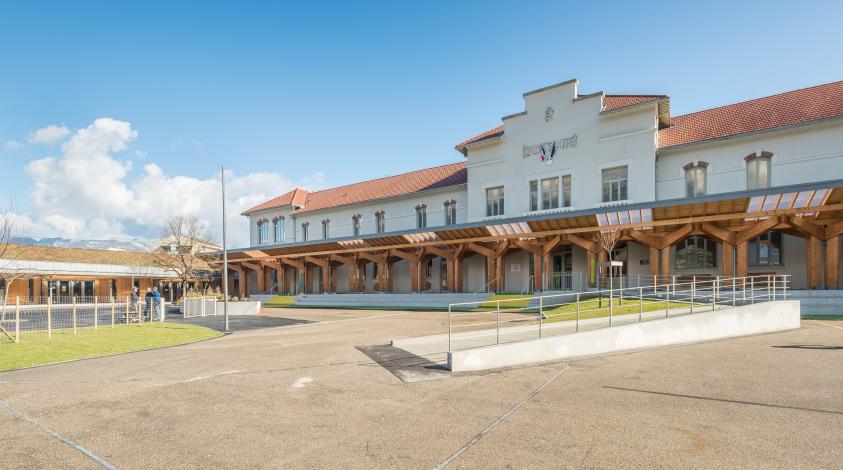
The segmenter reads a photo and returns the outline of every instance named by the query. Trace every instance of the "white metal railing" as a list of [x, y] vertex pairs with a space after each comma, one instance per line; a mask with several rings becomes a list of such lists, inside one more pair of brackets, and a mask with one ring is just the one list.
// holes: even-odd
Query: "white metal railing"
[[[542, 282], [541, 291], [580, 291], [584, 289], [583, 276], [583, 272], [563, 271], [561, 272], [555, 272], [545, 273], [542, 277]], [[521, 290], [521, 294], [526, 294], [534, 291], [534, 286], [535, 274], [528, 276], [528, 277]]]
[[[494, 299], [485, 301], [453, 303], [448, 306], [448, 350], [452, 352], [455, 339], [465, 343], [463, 349], [491, 344], [529, 340], [549, 334], [561, 334], [625, 324], [769, 301], [786, 300], [791, 275], [775, 275], [771, 274], [742, 277], [719, 277], [657, 278], [649, 277], [652, 283], [635, 282], [629, 286], [630, 279], [622, 280], [608, 289], [527, 297]], [[460, 338], [454, 338], [455, 333], [461, 333]]]
[[200, 296], [196, 297], [184, 297], [182, 304], [183, 314], [184, 318], [192, 318], [210, 316], [216, 316], [218, 299], [214, 296]]

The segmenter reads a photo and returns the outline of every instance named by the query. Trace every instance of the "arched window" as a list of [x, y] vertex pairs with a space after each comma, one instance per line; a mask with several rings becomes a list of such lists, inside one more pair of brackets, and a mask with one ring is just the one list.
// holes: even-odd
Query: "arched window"
[[324, 239], [328, 239], [330, 235], [329, 227], [330, 223], [330, 219], [324, 219], [322, 222], [322, 238]]
[[274, 243], [283, 243], [285, 236], [284, 231], [284, 227], [285, 221], [284, 217], [279, 216], [275, 218], [273, 222], [274, 230]]
[[745, 157], [747, 165], [747, 189], [753, 189], [766, 188], [771, 185], [771, 160], [774, 155], [770, 152], [764, 151], [762, 152], [756, 152]]
[[686, 191], [686, 196], [688, 197], [701, 196], [706, 194], [707, 176], [707, 172], [708, 162], [698, 161], [687, 164], [683, 167], [685, 171]]
[[258, 240], [259, 244], [264, 244], [269, 243], [269, 227], [268, 220], [262, 219], [257, 222], [258, 228]]
[[361, 215], [359, 214], [355, 214], [357, 215], [352, 216], [352, 235], [355, 236], [359, 236], [360, 234], [360, 223]]
[[676, 247], [675, 260], [676, 269], [703, 269], [716, 267], [716, 242], [705, 237], [699, 236], [692, 236], [686, 238], [678, 243]]
[[417, 228], [427, 228], [427, 215], [426, 210], [427, 206], [423, 204], [415, 206], [416, 216]]
[[452, 199], [447, 201], [444, 203], [445, 221], [444, 220], [445, 225], [456, 225], [456, 217], [457, 201]]
[[308, 239], [309, 223], [307, 222], [303, 223], [302, 224], [302, 241], [308, 241]]
[[383, 211], [379, 211], [375, 213], [376, 223], [376, 233], [384, 233], [385, 231], [385, 212]]

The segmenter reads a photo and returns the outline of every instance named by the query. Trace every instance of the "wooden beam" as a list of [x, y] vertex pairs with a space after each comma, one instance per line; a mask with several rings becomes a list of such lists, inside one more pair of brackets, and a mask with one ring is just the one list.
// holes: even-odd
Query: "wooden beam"
[[453, 250], [444, 247], [434, 246], [429, 246], [425, 248], [428, 252], [440, 257], [448, 261], [453, 260], [455, 255]]
[[843, 221], [825, 226], [825, 235], [826, 239], [831, 239], [829, 238], [840, 236], [838, 235], [843, 235]]
[[652, 235], [639, 230], [629, 229], [624, 231], [624, 235], [629, 238], [643, 246], [656, 249], [660, 248], [660, 243], [658, 238]]
[[741, 231], [736, 234], [735, 238], [735, 242], [737, 245], [750, 240], [774, 228], [781, 221], [776, 217], [771, 217]]
[[365, 259], [378, 264], [382, 264], [385, 263], [389, 255], [388, 251], [375, 252], [367, 251], [362, 252], [358, 252], [358, 254], [361, 259]]
[[[660, 240], [660, 249], [664, 250], [665, 248], [669, 248], [682, 239], [689, 235], [694, 229], [693, 224], [687, 224], [672, 232], [663, 236]], [[664, 251], [662, 252], [664, 255]]]
[[831, 289], [835, 290], [840, 288], [840, 248], [841, 236], [838, 235], [829, 239], [826, 241], [825, 268], [825, 285], [826, 289]]
[[710, 223], [700, 223], [700, 229], [706, 234], [720, 241], [730, 245], [735, 245], [735, 233], [717, 226]]
[[406, 252], [408, 251], [394, 249], [389, 251], [390, 256], [400, 258], [411, 262], [415, 261], [417, 262], [424, 253], [424, 249], [413, 250], [413, 252]]
[[542, 255], [547, 256], [555, 250], [563, 241], [563, 236], [561, 235], [557, 235], [544, 243], [542, 250]]
[[495, 249], [491, 248], [481, 245], [478, 243], [466, 243], [467, 248], [471, 250], [488, 258], [495, 258]]
[[821, 288], [822, 278], [821, 280], [822, 266], [821, 243], [820, 239], [812, 236], [807, 239], [806, 242], [807, 283], [809, 289], [816, 289]]
[[595, 242], [587, 240], [575, 235], [567, 235], [565, 238], [573, 244], [578, 246], [582, 248], [588, 252], [595, 253], [599, 252], [600, 250], [599, 246]]
[[533, 254], [535, 256], [542, 257], [543, 249], [541, 245], [532, 244], [527, 242], [523, 240], [514, 240], [513, 244], [518, 247]]
[[326, 256], [325, 258], [315, 257], [307, 256], [309, 257], [305, 257], [305, 261], [323, 268], [324, 269], [330, 266], [330, 261]]
[[794, 228], [820, 240], [824, 240], [826, 237], [824, 228], [803, 217], [791, 216], [784, 216], [784, 222]]

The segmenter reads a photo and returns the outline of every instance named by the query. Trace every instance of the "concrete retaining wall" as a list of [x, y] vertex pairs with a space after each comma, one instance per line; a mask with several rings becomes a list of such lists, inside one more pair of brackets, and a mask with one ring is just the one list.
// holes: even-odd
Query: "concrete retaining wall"
[[453, 371], [475, 371], [551, 361], [647, 348], [681, 344], [794, 329], [800, 328], [800, 305], [798, 301], [789, 300], [762, 303], [751, 305], [625, 325], [539, 339], [450, 352], [448, 356], [448, 368]]
[[[228, 302], [228, 311], [229, 315], [259, 315], [261, 308], [261, 302], [255, 301], [237, 301], [237, 302]], [[216, 315], [220, 316], [224, 315], [224, 303], [220, 301], [215, 302], [207, 301], [205, 303], [205, 316], [212, 316]], [[180, 307], [180, 312], [184, 314], [184, 303]]]

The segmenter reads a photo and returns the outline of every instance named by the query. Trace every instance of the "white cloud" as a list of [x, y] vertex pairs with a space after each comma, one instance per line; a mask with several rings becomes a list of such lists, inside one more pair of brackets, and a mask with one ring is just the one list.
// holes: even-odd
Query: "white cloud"
[[46, 145], [52, 145], [64, 139], [70, 134], [70, 130], [64, 126], [50, 125], [36, 130], [28, 134], [28, 139], [31, 143]]
[[[44, 158], [32, 162], [25, 168], [33, 183], [32, 212], [25, 215], [26, 226], [33, 236], [54, 236], [101, 239], [113, 237], [155, 238], [161, 235], [165, 220], [172, 215], [195, 215], [204, 220], [218, 242], [221, 237], [221, 197], [218, 170], [204, 179], [188, 176], [169, 176], [155, 163], [146, 163], [139, 172], [132, 173], [132, 161], [118, 159], [114, 154], [125, 149], [138, 135], [129, 123], [108, 118], [100, 118], [86, 128], [78, 130], [61, 148], [61, 156]], [[270, 172], [242, 175], [226, 170], [226, 182], [230, 246], [245, 246], [248, 242], [248, 225], [240, 213], [246, 209], [292, 189], [295, 183], [281, 174]], [[308, 189], [317, 189], [324, 186], [323, 175], [317, 174], [305, 179]]]
[[11, 151], [15, 151], [20, 149], [24, 147], [25, 146], [21, 143], [15, 140], [10, 140], [5, 142], [4, 147], [7, 150]]

